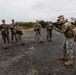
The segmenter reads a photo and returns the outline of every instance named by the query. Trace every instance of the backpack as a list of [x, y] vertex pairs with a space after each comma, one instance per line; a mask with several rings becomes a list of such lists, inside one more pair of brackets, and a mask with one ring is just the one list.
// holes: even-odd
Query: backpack
[[74, 38], [76, 35], [76, 27], [71, 30], [73, 34]]
[[0, 27], [1, 34], [9, 34], [9, 27], [7, 25], [3, 26], [3, 23]]
[[76, 35], [76, 27], [75, 26], [71, 24], [71, 26], [69, 26], [65, 33], [64, 32], [65, 37], [75, 37]]

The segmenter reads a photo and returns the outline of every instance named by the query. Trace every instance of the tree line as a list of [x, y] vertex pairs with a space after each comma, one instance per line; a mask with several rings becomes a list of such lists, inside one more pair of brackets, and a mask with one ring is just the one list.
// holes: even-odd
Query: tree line
[[[20, 26], [22, 26], [32, 28], [35, 23], [36, 22], [18, 22]], [[45, 28], [48, 23], [48, 21], [44, 22], [46, 21], [42, 20], [38, 22], [43, 26], [41, 27]], [[72, 22], [73, 20], [73, 23], [76, 27], [76, 18], [71, 17], [72, 18], [70, 18]], [[53, 21], [53, 23], [54, 23], [54, 22]]]

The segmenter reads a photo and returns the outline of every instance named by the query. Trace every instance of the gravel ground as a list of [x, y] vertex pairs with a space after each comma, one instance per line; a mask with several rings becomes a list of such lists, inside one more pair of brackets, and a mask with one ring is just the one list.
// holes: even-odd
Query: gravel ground
[[33, 31], [27, 31], [29, 32], [24, 32], [23, 37], [22, 35], [23, 40], [25, 43], [25, 45], [24, 46], [18, 45], [14, 42], [13, 44], [12, 42], [12, 47], [11, 47], [8, 49], [3, 49], [3, 45], [1, 35], [0, 38], [0, 75], [76, 75], [76, 50], [75, 51], [76, 47], [76, 43], [74, 43], [74, 64], [70, 66], [66, 66], [64, 65], [64, 61], [58, 60], [58, 57], [63, 54], [62, 45], [63, 39], [64, 37], [60, 34], [56, 33], [58, 32], [53, 31], [53, 33], [52, 42], [47, 42], [46, 37], [46, 31], [42, 31], [42, 35], [41, 38], [43, 41], [43, 43], [39, 43], [33, 42]]

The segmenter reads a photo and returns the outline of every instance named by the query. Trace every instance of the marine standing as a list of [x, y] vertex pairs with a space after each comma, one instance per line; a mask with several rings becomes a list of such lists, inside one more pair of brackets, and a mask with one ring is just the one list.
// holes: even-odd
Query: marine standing
[[36, 22], [33, 27], [34, 31], [34, 40], [38, 42], [40, 42], [41, 31], [42, 27], [38, 20], [36, 20]]
[[61, 30], [57, 28], [54, 26], [53, 25], [53, 29], [54, 29], [62, 34], [64, 34], [65, 38], [64, 38], [63, 51], [63, 56], [59, 57], [60, 60], [64, 60], [67, 59], [69, 61], [65, 61], [64, 64], [67, 65], [72, 65], [73, 63], [73, 49], [74, 37], [72, 31], [71, 33], [72, 25], [71, 23], [66, 21], [63, 15], [60, 15], [58, 18], [59, 25], [60, 24], [62, 24], [62, 26]]
[[2, 20], [2, 25], [1, 23], [0, 29], [3, 41], [4, 41], [4, 48], [6, 49], [10, 47], [8, 46], [12, 46], [11, 45], [9, 37], [9, 30], [10, 30], [8, 25], [6, 25], [5, 20]]
[[46, 25], [47, 33], [47, 40], [50, 41], [51, 41], [52, 35], [52, 23], [50, 22], [49, 21], [47, 27]]
[[12, 43], [15, 38], [16, 42], [17, 42], [16, 34], [15, 27], [16, 25], [13, 18], [12, 21], [12, 22], [10, 26], [11, 36], [11, 41]]

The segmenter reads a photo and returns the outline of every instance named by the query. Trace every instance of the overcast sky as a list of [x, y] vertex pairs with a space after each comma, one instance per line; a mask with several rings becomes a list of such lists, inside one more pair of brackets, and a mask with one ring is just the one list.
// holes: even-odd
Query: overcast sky
[[11, 22], [11, 19], [15, 19], [15, 21], [26, 21], [24, 22], [31, 21], [39, 20], [50, 21], [56, 21], [56, 20], [59, 15], [63, 15], [66, 17], [64, 18], [76, 17], [76, 0], [0, 0], [0, 24], [2, 19], [3, 19], [7, 20], [5, 21], [9, 23]]

